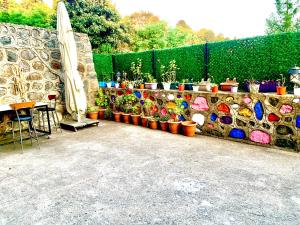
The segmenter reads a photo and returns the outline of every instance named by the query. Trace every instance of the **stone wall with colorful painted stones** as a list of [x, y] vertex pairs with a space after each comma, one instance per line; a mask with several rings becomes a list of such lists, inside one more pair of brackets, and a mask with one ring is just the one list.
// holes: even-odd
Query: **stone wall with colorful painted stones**
[[[19, 68], [23, 77], [23, 84], [26, 90], [25, 100], [46, 101], [49, 94], [56, 94], [58, 97], [58, 107], [59, 117], [64, 111], [64, 102], [63, 70], [56, 30], [51, 30], [27, 26], [3, 23], [0, 23], [0, 104], [4, 104], [21, 101], [21, 96], [14, 90], [16, 79], [20, 80], [20, 76], [16, 74], [15, 68]], [[98, 83], [94, 66], [91, 45], [87, 34], [76, 33], [74, 34], [78, 52], [78, 70], [84, 83], [86, 95], [88, 96], [88, 102], [92, 105], [95, 101], [95, 96], [98, 89]]]
[[152, 112], [164, 116], [170, 112], [170, 108], [175, 107], [175, 102], [176, 98], [183, 98], [182, 106], [185, 112], [180, 116], [180, 120], [190, 120], [199, 116], [204, 117], [204, 124], [199, 127], [203, 134], [237, 141], [266, 146], [275, 146], [300, 151], [300, 98], [293, 95], [287, 95], [281, 96], [274, 94], [268, 94], [260, 93], [256, 94], [248, 93], [234, 93], [220, 92], [216, 93], [187, 91], [181, 92], [174, 90], [167, 91], [163, 90], [153, 90], [139, 89], [129, 90], [110, 88], [105, 88], [104, 92], [110, 96], [112, 106], [116, 97], [125, 94], [134, 93], [139, 100], [139, 104], [142, 106], [147, 98], [151, 99], [155, 103], [152, 108]]

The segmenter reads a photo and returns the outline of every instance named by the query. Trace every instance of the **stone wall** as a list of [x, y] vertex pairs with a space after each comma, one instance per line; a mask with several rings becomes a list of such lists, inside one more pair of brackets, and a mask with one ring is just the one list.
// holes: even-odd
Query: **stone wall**
[[200, 127], [202, 134], [238, 141], [266, 146], [275, 146], [300, 151], [300, 98], [293, 95], [280, 96], [275, 94], [266, 94], [260, 93], [256, 94], [246, 93], [237, 93], [221, 92], [217, 93], [185, 91], [181, 92], [173, 90], [168, 91], [160, 90], [138, 90], [140, 89], [129, 90], [110, 88], [105, 88], [104, 91], [110, 98], [112, 103], [111, 107], [113, 108], [114, 101], [117, 96], [122, 96], [133, 92], [138, 99], [137, 103], [143, 110], [144, 99], [149, 99], [153, 101], [154, 105], [152, 108], [152, 115], [156, 114], [161, 117], [168, 116], [173, 117], [172, 110], [176, 107], [176, 99], [182, 99], [181, 107], [184, 111], [180, 117], [181, 120], [190, 120], [194, 118], [198, 120], [202, 117], [204, 124]]
[[[64, 93], [62, 65], [61, 58], [56, 31], [26, 26], [10, 24], [0, 23], [0, 104], [5, 104], [20, 101], [21, 97], [19, 93], [15, 93], [14, 89], [15, 79], [21, 78], [15, 72], [15, 68], [20, 68], [21, 74], [26, 91], [26, 95], [24, 96], [26, 100], [43, 101], [47, 100], [48, 94], [55, 94], [59, 96], [58, 105], [58, 110], [61, 114], [64, 110], [63, 93]], [[85, 86], [86, 95], [90, 104], [94, 104], [94, 97], [98, 88], [98, 84], [93, 62], [91, 45], [86, 34], [75, 33], [75, 39], [77, 44], [78, 56], [78, 69]]]

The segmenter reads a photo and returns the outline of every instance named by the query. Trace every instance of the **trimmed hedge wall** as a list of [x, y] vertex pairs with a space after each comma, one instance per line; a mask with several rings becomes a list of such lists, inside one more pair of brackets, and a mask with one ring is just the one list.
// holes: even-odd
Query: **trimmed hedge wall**
[[[279, 74], [285, 74], [288, 82], [289, 80], [287, 73], [288, 69], [296, 65], [300, 66], [300, 33], [287, 33], [235, 40], [221, 42], [209, 43], [209, 64], [208, 73], [214, 76], [216, 83], [224, 82], [227, 77], [231, 78], [236, 77], [240, 84], [243, 84], [245, 79], [255, 79], [259, 80], [270, 79], [274, 80], [280, 78]], [[167, 65], [169, 61], [175, 59], [177, 64], [180, 69], [177, 73], [177, 81], [188, 78], [193, 78], [195, 82], [206, 76], [204, 61], [205, 55], [204, 51], [205, 45], [194, 45], [185, 47], [150, 51], [134, 53], [116, 54], [115, 57], [114, 72], [125, 71], [130, 75], [130, 64], [139, 58], [142, 59], [144, 73], [150, 73], [156, 75], [159, 81], [160, 68], [160, 64]], [[107, 56], [97, 55], [95, 64], [97, 74], [105, 72], [112, 72], [112, 56]], [[152, 61], [153, 51], [155, 64], [152, 66]], [[98, 60], [102, 60], [101, 64]], [[104, 68], [97, 68], [100, 66]]]
[[[157, 50], [155, 56], [157, 62], [156, 67], [157, 74], [160, 74], [160, 64], [167, 66], [171, 60], [175, 59], [176, 63], [179, 68], [177, 72], [177, 81], [181, 81], [183, 79], [191, 79], [191, 78], [195, 81], [201, 80], [204, 76], [204, 45], [194, 45], [185, 47], [169, 49]], [[160, 80], [158, 76], [158, 80]]]
[[112, 55], [104, 54], [93, 54], [93, 58], [95, 70], [97, 74], [97, 77], [99, 81], [105, 79], [106, 76], [108, 78], [111, 77], [111, 73], [113, 72]]

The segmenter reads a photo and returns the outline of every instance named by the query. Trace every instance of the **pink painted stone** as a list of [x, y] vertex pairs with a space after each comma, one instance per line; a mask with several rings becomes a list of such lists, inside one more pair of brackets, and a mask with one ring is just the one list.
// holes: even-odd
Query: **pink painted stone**
[[154, 95], [156, 97], [158, 97], [159, 96], [159, 92], [155, 92]]
[[214, 124], [209, 123], [208, 122], [207, 127], [211, 129], [214, 128]]
[[209, 105], [208, 107], [207, 100], [203, 97], [197, 97], [191, 107], [193, 107], [191, 108], [199, 111], [205, 111], [209, 110]]
[[166, 108], [162, 108], [161, 111], [161, 113], [164, 117], [167, 113], [167, 109]]
[[259, 130], [255, 130], [250, 133], [250, 137], [249, 137], [251, 141], [258, 143], [265, 144], [269, 144], [271, 141], [271, 136], [268, 134], [264, 132]]
[[252, 102], [251, 98], [247, 97], [246, 97], [243, 99], [244, 103], [249, 104]]
[[280, 109], [280, 113], [283, 114], [287, 114], [292, 112], [293, 111], [293, 107], [289, 105], [282, 105]]

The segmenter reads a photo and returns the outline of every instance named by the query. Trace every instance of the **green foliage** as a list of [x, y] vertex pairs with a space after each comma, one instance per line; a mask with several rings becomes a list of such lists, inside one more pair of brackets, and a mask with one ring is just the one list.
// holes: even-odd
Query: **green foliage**
[[87, 109], [88, 114], [89, 113], [94, 112], [98, 112], [98, 108], [94, 106], [88, 106]]
[[113, 69], [112, 60], [112, 55], [104, 54], [98, 54], [94, 53], [93, 55], [93, 59], [95, 68], [95, 70], [97, 74], [98, 81], [104, 81], [105, 78], [107, 80], [105, 81], [110, 81], [112, 78]]
[[[204, 45], [195, 45], [191, 46], [170, 49], [158, 50], [156, 51], [157, 65], [164, 65], [169, 64], [170, 61], [175, 60], [177, 65], [181, 69], [176, 72], [176, 79], [181, 80], [185, 78], [196, 80], [200, 80], [203, 76], [204, 70]], [[160, 66], [156, 66], [157, 72], [160, 76], [157, 77], [160, 82], [161, 80]]]
[[132, 62], [131, 65], [131, 72], [133, 76], [134, 84], [138, 86], [139, 85], [143, 83], [143, 79], [142, 66], [142, 60], [138, 58], [136, 62]]
[[[124, 71], [129, 72], [131, 68], [131, 63], [134, 62], [136, 62], [139, 58], [142, 62], [142, 73], [153, 73], [152, 68], [152, 51], [147, 51], [145, 52], [134, 53], [116, 54], [115, 57], [115, 73]], [[134, 79], [132, 74], [128, 74], [130, 75], [127, 77], [129, 80], [133, 80]]]
[[167, 83], [171, 83], [176, 81], [176, 76], [177, 70], [181, 69], [176, 66], [176, 60], [171, 60], [166, 69], [166, 66], [161, 64], [160, 69], [160, 74], [162, 81]]
[[104, 94], [102, 89], [99, 89], [97, 96], [96, 100], [95, 98], [96, 105], [101, 107], [102, 108], [107, 108], [109, 106], [110, 102], [110, 100], [108, 96]]
[[300, 1], [298, 0], [275, 0], [276, 12], [271, 15], [266, 21], [267, 29], [267, 33], [272, 33], [289, 32], [300, 31], [300, 13], [299, 15]]
[[[78, 0], [74, 1], [69, 1], [65, 4], [68, 11], [72, 26], [74, 31], [88, 34], [93, 48], [95, 52], [99, 52], [104, 50], [106, 52], [110, 52], [115, 49], [124, 42], [127, 42], [126, 28], [124, 26], [121, 22], [121, 18], [119, 14], [109, 0], [102, 1], [86, 0]], [[52, 22], [53, 26], [56, 26], [56, 16], [54, 16]]]
[[133, 94], [126, 94], [128, 95], [123, 95], [122, 101], [122, 105], [121, 107], [123, 112], [127, 113], [131, 113], [133, 110], [133, 108], [135, 104], [137, 101], [137, 97]]
[[149, 73], [145, 73], [144, 78], [145, 82], [150, 83], [156, 83], [157, 81], [153, 76], [153, 75]]
[[300, 63], [299, 53], [300, 49], [300, 33], [285, 33], [283, 34], [271, 35], [267, 36], [243, 39], [209, 44], [210, 54], [209, 72], [214, 78], [216, 83], [224, 82], [227, 77], [231, 78], [236, 77], [240, 84], [244, 82], [244, 80], [251, 78], [257, 80], [264, 80], [270, 79], [275, 80], [279, 78], [281, 73], [287, 75], [287, 70], [296, 64], [299, 65]]
[[170, 116], [168, 115], [164, 115], [166, 116], [162, 116], [160, 119], [160, 121], [167, 122], [170, 118]]

